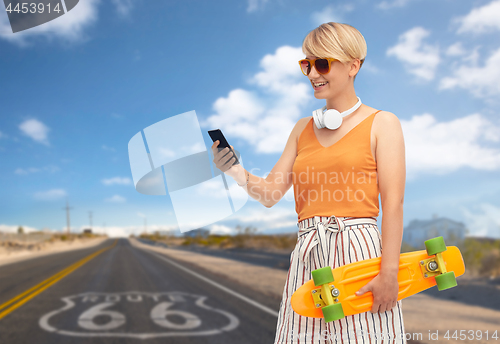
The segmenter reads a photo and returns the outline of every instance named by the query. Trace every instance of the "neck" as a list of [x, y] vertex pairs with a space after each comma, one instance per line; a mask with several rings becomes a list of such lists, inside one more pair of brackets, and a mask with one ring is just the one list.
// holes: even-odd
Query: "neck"
[[348, 110], [354, 106], [358, 101], [356, 94], [353, 89], [352, 91], [348, 92], [344, 92], [344, 93], [339, 95], [334, 98], [327, 99], [326, 102], [327, 109], [334, 109], [340, 112], [341, 113]]

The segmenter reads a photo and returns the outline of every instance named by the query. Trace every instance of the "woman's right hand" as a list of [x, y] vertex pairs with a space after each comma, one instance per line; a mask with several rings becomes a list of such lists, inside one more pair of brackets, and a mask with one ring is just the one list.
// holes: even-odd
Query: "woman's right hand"
[[[225, 173], [227, 171], [231, 168], [236, 160], [236, 158], [232, 151], [227, 147], [222, 149], [218, 148], [219, 140], [216, 140], [211, 147], [214, 157], [213, 161], [218, 169]], [[233, 146], [229, 146], [233, 149], [234, 151]]]

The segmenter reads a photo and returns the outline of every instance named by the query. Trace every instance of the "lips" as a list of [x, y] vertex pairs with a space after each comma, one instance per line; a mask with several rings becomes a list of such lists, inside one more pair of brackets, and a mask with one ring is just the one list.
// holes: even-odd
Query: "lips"
[[325, 81], [326, 82], [316, 82], [318, 83], [312, 82], [312, 84], [315, 90], [319, 90], [320, 89], [329, 83]]

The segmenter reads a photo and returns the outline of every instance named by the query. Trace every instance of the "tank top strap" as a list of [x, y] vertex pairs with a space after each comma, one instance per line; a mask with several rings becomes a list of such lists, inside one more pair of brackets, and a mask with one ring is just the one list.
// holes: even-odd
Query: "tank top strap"
[[[297, 152], [302, 147], [306, 145], [314, 146], [316, 142], [321, 146], [318, 141], [313, 127], [315, 125], [312, 115], [307, 124], [300, 134], [299, 137], [297, 147]], [[378, 110], [373, 113], [365, 118], [347, 133], [344, 136], [345, 136], [351, 133], [351, 131], [358, 130], [367, 130], [371, 131], [373, 121], [376, 114], [383, 110]], [[342, 137], [339, 141], [345, 139]], [[327, 146], [323, 148], [328, 148]]]

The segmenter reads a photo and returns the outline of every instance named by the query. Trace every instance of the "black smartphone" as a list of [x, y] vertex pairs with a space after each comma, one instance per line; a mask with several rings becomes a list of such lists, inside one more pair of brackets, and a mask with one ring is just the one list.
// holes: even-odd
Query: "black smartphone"
[[217, 148], [222, 149], [228, 147], [233, 153], [236, 160], [235, 161], [232, 166], [239, 164], [239, 160], [234, 151], [230, 146], [227, 141], [222, 132], [219, 128], [214, 130], [209, 130], [208, 132], [213, 142], [219, 140], [219, 144], [218, 144]]

